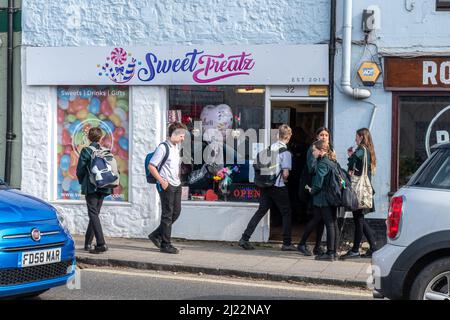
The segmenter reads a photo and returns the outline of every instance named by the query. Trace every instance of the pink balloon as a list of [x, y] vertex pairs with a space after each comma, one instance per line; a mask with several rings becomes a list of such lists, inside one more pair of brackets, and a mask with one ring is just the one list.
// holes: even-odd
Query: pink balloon
[[102, 114], [103, 114], [108, 117], [111, 115], [112, 115], [113, 111], [112, 108], [107, 100], [105, 100], [101, 103], [101, 107], [100, 109]]

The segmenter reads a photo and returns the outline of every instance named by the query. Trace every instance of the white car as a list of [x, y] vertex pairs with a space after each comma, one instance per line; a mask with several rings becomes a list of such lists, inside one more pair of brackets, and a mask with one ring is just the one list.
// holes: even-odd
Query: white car
[[433, 154], [418, 170], [412, 177], [406, 186], [400, 189], [391, 200], [387, 224], [387, 230], [388, 242], [383, 248], [373, 254], [372, 261], [372, 268], [374, 283], [374, 298], [429, 300], [450, 300], [450, 143], [435, 146]]

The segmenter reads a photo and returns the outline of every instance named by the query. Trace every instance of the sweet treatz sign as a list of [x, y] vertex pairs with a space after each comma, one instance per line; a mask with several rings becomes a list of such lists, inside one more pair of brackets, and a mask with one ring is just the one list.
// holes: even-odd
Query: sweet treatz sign
[[26, 81], [28, 85], [193, 85], [197, 84], [250, 85], [328, 85], [328, 45], [293, 45], [289, 46], [273, 45], [260, 45], [258, 46], [160, 47], [67, 47], [28, 48], [26, 53], [27, 65]]

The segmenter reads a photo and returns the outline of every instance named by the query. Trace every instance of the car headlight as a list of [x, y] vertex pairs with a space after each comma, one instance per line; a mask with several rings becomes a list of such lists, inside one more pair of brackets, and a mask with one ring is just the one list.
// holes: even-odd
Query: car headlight
[[65, 220], [62, 214], [55, 208], [54, 209], [56, 216], [61, 227], [66, 233], [70, 235], [70, 233], [65, 223]]

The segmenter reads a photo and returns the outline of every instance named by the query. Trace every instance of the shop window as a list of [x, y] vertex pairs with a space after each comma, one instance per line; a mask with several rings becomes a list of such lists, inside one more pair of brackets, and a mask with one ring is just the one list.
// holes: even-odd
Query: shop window
[[449, 11], [450, 9], [450, 0], [437, 0], [436, 3], [436, 9], [442, 11]]
[[[183, 153], [187, 150], [190, 155], [182, 154], [184, 159], [181, 170], [181, 175], [183, 186], [183, 200], [216, 201], [257, 202], [260, 196], [260, 191], [253, 183], [254, 173], [252, 167], [253, 160], [257, 153], [262, 147], [264, 133], [265, 97], [265, 87], [208, 86], [171, 86], [169, 90], [169, 100], [168, 123], [179, 121], [188, 126], [189, 136], [183, 147]], [[256, 133], [257, 141], [247, 136], [250, 131]], [[216, 137], [222, 142], [217, 150]]]
[[60, 86], [57, 90], [58, 99], [57, 104], [57, 133], [57, 199], [64, 200], [81, 200], [81, 187], [76, 176], [76, 169], [80, 153], [83, 147], [90, 145], [86, 135], [91, 127], [100, 127], [104, 134], [101, 144], [104, 148], [109, 148], [115, 157], [120, 175], [120, 185], [113, 190], [113, 194], [104, 199], [111, 201], [128, 201], [128, 195], [129, 121], [129, 87], [72, 87]]
[[[450, 104], [450, 97], [417, 96], [413, 97], [403, 97], [399, 97], [400, 119], [399, 170], [399, 187], [406, 184], [412, 175], [428, 157], [426, 146], [432, 146], [438, 143], [449, 142], [450, 124], [450, 109], [444, 111]], [[427, 131], [431, 131], [429, 141], [426, 141]]]

